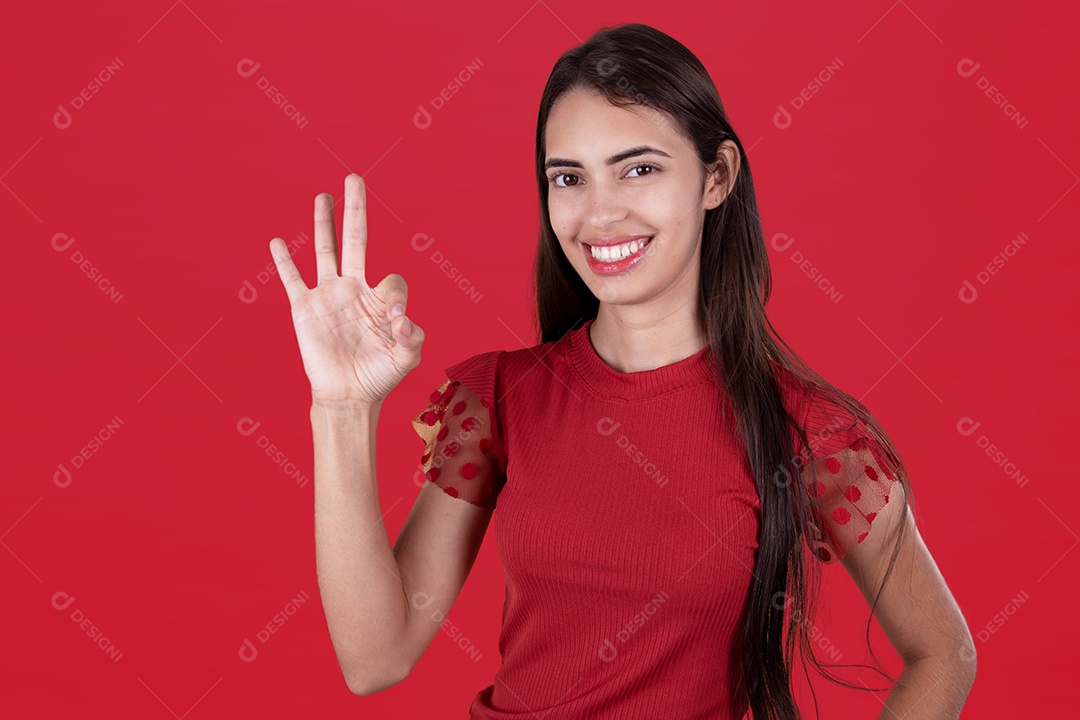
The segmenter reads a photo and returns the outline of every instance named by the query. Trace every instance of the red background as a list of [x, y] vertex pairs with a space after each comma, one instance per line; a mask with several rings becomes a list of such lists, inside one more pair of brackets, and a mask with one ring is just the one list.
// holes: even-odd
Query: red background
[[[1, 43], [5, 129], [0, 154], [0, 207], [6, 232], [4, 392], [9, 417], [0, 519], [5, 716], [59, 717], [88, 713], [133, 717], [459, 717], [496, 672], [503, 588], [493, 537], [489, 536], [449, 619], [483, 652], [475, 662], [442, 632], [406, 681], [373, 697], [350, 695], [337, 667], [319, 598], [314, 559], [310, 396], [280, 282], [265, 275], [269, 238], [308, 236], [295, 261], [313, 285], [312, 201], [323, 190], [341, 198], [346, 173], [363, 174], [369, 188], [369, 280], [400, 271], [410, 284], [409, 313], [428, 333], [423, 362], [388, 399], [381, 416], [378, 468], [386, 524], [394, 540], [414, 500], [421, 444], [408, 423], [449, 365], [477, 352], [535, 344], [527, 290], [538, 221], [532, 153], [539, 96], [556, 57], [604, 24], [644, 21], [678, 38], [706, 63], [750, 159], [766, 235], [794, 237], [792, 246], [769, 245], [775, 283], [769, 314], [781, 335], [825, 376], [864, 401], [884, 424], [910, 466], [922, 534], [977, 637], [980, 670], [963, 716], [1005, 718], [1075, 713], [1072, 602], [1080, 559], [1077, 485], [1062, 408], [1075, 403], [1078, 170], [1076, 10], [1065, 3], [981, 3], [713, 4], [703, 11], [639, 2], [326, 4], [165, 2], [19, 4], [6, 10]], [[848, 662], [864, 662], [867, 607], [842, 569], [827, 572], [833, 602], [821, 630]], [[815, 682], [824, 717], [878, 717], [883, 697]], [[483, 294], [473, 303], [430, 258], [436, 249]], [[123, 653], [114, 661], [71, 619], [77, 609]], [[121, 427], [76, 470], [71, 461], [113, 417]], [[307, 121], [299, 128], [257, 85], [265, 76]], [[123, 66], [76, 111], [71, 102], [116, 57]], [[300, 487], [258, 444], [263, 435], [309, 480]], [[302, 592], [309, 598], [262, 644], [256, 634]], [[1022, 232], [1028, 240], [983, 284], [977, 275]], [[436, 111], [431, 101], [478, 57], [480, 68]], [[980, 77], [999, 89], [1025, 120], [1020, 128], [980, 87]], [[837, 59], [838, 70], [796, 111], [791, 101]], [[801, 259], [828, 278], [843, 297], [836, 303], [811, 281]], [[1021, 485], [980, 446], [991, 442], [1028, 481]], [[875, 622], [873, 647], [895, 673], [895, 656]], [[85, 274], [92, 265], [122, 294], [116, 303]], [[418, 232], [437, 239], [424, 253], [409, 244]], [[427, 129], [412, 122], [421, 104], [433, 115]], [[242, 417], [262, 423], [252, 436], [237, 432]], [[246, 638], [259, 650], [251, 663], [238, 656]], [[959, 299], [965, 280], [979, 289], [974, 303]], [[790, 128], [773, 123], [780, 105], [792, 112]], [[956, 430], [964, 417], [981, 423], [972, 436]], [[261, 64], [249, 78], [236, 70], [244, 58]], [[59, 106], [70, 108], [70, 127], [53, 123]], [[956, 70], [965, 58], [980, 64], [970, 77]], [[258, 291], [252, 303], [240, 300], [245, 281]], [[56, 593], [75, 598], [66, 609], [53, 608]], [[72, 470], [70, 484], [56, 483], [62, 465]]]

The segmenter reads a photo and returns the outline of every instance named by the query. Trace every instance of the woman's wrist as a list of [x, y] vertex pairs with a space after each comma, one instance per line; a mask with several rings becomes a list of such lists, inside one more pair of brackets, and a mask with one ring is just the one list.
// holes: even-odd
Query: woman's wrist
[[312, 397], [311, 412], [334, 413], [344, 413], [353, 414], [360, 413], [376, 417], [381, 409], [382, 401], [372, 402], [366, 400], [356, 399], [326, 400]]

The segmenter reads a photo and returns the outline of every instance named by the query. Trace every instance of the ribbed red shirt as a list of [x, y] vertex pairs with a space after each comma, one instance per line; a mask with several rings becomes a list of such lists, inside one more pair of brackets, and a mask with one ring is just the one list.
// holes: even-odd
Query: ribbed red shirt
[[[746, 714], [747, 701], [739, 689], [738, 658], [732, 655], [755, 564], [760, 515], [759, 499], [731, 410], [721, 413], [722, 394], [712, 372], [710, 346], [678, 362], [643, 372], [620, 373], [603, 362], [590, 341], [591, 320], [559, 340], [520, 350], [481, 353], [446, 369], [447, 378], [412, 424], [427, 444], [421, 461], [429, 479], [457, 498], [497, 510], [493, 516], [497, 547], [507, 586], [499, 648], [503, 663], [492, 684], [478, 692], [469, 718], [490, 720], [671, 717], [734, 720]], [[805, 488], [820, 504], [823, 535], [806, 541], [823, 562], [833, 562], [864, 537], [875, 512], [887, 501], [893, 473], [864, 425], [843, 408], [816, 400], [781, 375], [786, 407], [807, 429], [819, 479]]]

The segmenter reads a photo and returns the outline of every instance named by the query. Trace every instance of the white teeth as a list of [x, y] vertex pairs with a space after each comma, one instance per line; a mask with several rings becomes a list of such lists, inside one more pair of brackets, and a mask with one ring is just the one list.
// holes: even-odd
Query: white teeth
[[636, 240], [621, 245], [610, 247], [604, 247], [590, 246], [591, 252], [594, 258], [603, 262], [614, 262], [625, 258], [641, 249], [652, 238], [647, 238], [640, 241]]

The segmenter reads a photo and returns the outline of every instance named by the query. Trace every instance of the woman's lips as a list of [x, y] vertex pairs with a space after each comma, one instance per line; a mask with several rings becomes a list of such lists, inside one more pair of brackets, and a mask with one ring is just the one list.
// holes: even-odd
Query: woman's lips
[[646, 256], [646, 249], [650, 247], [654, 236], [645, 236], [647, 240], [643, 246], [639, 247], [637, 251], [620, 260], [612, 262], [604, 262], [593, 257], [591, 246], [581, 243], [589, 267], [596, 273], [600, 275], [611, 275], [624, 272], [640, 263]]

